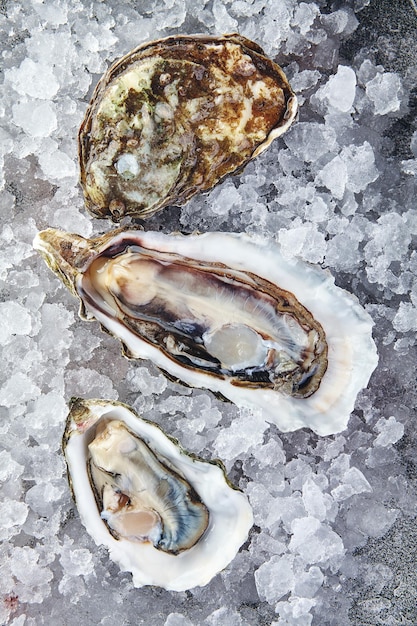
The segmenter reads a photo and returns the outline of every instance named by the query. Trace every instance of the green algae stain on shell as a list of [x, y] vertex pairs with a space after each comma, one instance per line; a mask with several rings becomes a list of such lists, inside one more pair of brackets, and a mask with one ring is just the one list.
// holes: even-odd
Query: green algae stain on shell
[[96, 217], [119, 221], [124, 215], [146, 218], [167, 205], [181, 205], [197, 193], [211, 189], [222, 178], [236, 171], [257, 155], [290, 126], [297, 112], [297, 101], [281, 68], [267, 57], [259, 46], [238, 35], [212, 37], [200, 36], [174, 36], [140, 46], [112, 65], [98, 84], [79, 131], [79, 150], [82, 186], [87, 208]]

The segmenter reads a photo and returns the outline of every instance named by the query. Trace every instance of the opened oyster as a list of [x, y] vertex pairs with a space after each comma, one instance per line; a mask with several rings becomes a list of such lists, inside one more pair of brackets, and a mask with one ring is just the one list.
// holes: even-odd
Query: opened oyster
[[246, 539], [253, 520], [251, 508], [245, 496], [228, 483], [222, 464], [218, 461], [210, 463], [189, 454], [182, 450], [177, 441], [167, 437], [157, 425], [142, 419], [125, 405], [112, 401], [78, 399], [73, 402], [67, 421], [63, 442], [70, 483], [81, 519], [87, 530], [97, 544], [103, 544], [109, 549], [111, 558], [124, 570], [132, 572], [134, 586], [155, 585], [177, 591], [207, 584], [212, 577], [228, 565]]
[[297, 112], [296, 99], [281, 68], [265, 56], [260, 47], [243, 37], [234, 34], [217, 37], [199, 35], [170, 37], [140, 46], [113, 64], [99, 82], [80, 129], [79, 146], [81, 181], [87, 207], [95, 217], [109, 217], [118, 222], [125, 215], [148, 217], [166, 205], [181, 205], [198, 192], [210, 189], [222, 178], [240, 168], [257, 155], [290, 126]]
[[340, 431], [345, 427], [359, 390], [366, 386], [378, 360], [371, 334], [372, 321], [354, 297], [336, 286], [330, 274], [300, 261], [285, 261], [276, 244], [242, 235], [221, 233], [186, 236], [127, 230], [119, 230], [91, 240], [52, 229], [38, 233], [34, 245], [44, 256], [48, 264], [82, 302], [81, 317], [97, 320], [112, 334], [122, 340], [127, 357], [152, 359], [159, 367], [191, 386], [205, 387], [222, 394], [239, 405], [252, 405], [264, 409], [266, 417], [285, 432], [306, 426], [323, 435]]

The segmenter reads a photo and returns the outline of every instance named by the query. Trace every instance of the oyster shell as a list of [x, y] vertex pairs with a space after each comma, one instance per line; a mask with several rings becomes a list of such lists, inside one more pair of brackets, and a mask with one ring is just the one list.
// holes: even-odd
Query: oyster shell
[[276, 244], [242, 235], [223, 233], [183, 236], [128, 230], [119, 230], [91, 240], [52, 229], [40, 232], [34, 243], [49, 265], [81, 300], [83, 318], [98, 320], [104, 328], [123, 342], [126, 355], [135, 358], [149, 358], [171, 375], [192, 386], [205, 387], [220, 393], [239, 405], [257, 406], [265, 410], [265, 417], [285, 432], [307, 426], [323, 436], [345, 428], [359, 390], [365, 387], [377, 363], [376, 349], [371, 336], [372, 320], [354, 297], [336, 286], [331, 274], [297, 260], [286, 261]]
[[124, 216], [148, 217], [166, 205], [181, 205], [198, 192], [210, 189], [222, 178], [240, 168], [257, 155], [290, 126], [297, 112], [296, 99], [281, 68], [267, 57], [259, 46], [242, 36], [234, 34], [218, 37], [202, 36], [174, 36], [141, 45], [113, 64], [98, 83], [79, 132], [80, 178], [88, 210], [97, 218], [109, 217], [118, 222]]
[[228, 565], [246, 539], [253, 522], [252, 510], [245, 495], [229, 485], [221, 461], [207, 462], [184, 451], [176, 440], [170, 438], [155, 424], [141, 418], [125, 405], [113, 401], [75, 399], [72, 403], [63, 439], [63, 447], [67, 463], [69, 480], [82, 522], [96, 543], [104, 545], [109, 549], [111, 559], [118, 563], [121, 569], [132, 573], [134, 586], [155, 585], [171, 590], [180, 591], [207, 584], [211, 578]]

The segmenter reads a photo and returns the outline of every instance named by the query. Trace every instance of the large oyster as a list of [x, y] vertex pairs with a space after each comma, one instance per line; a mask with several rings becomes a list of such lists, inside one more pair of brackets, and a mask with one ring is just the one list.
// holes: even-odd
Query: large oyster
[[91, 240], [48, 228], [36, 237], [34, 244], [50, 266], [82, 301], [82, 317], [95, 319], [124, 343], [126, 355], [136, 358], [150, 358], [160, 367], [189, 385], [210, 388], [240, 405], [254, 405], [264, 409], [266, 417], [285, 432], [308, 426], [321, 435], [341, 431], [346, 425], [358, 391], [366, 385], [377, 362], [376, 350], [371, 336], [372, 320], [353, 296], [336, 286], [330, 274], [300, 261], [285, 261], [276, 244], [242, 235], [218, 233], [188, 236], [119, 230]]
[[125, 405], [111, 401], [78, 399], [73, 401], [67, 421], [63, 442], [70, 483], [81, 519], [87, 530], [97, 544], [103, 544], [109, 549], [111, 558], [124, 570], [132, 572], [134, 586], [155, 585], [177, 591], [207, 584], [212, 577], [227, 566], [246, 539], [253, 521], [251, 508], [245, 496], [229, 484], [220, 461], [210, 463], [184, 452], [176, 441], [166, 436], [156, 424], [142, 419]]
[[87, 207], [95, 217], [110, 217], [118, 222], [125, 215], [147, 217], [166, 205], [181, 205], [198, 192], [212, 188], [220, 179], [241, 167], [258, 154], [287, 129], [296, 115], [297, 107], [296, 99], [281, 68], [265, 56], [261, 48], [246, 38], [235, 34], [216, 37], [199, 35], [170, 37], [140, 46], [113, 64], [99, 82], [80, 129], [79, 146], [81, 181]]

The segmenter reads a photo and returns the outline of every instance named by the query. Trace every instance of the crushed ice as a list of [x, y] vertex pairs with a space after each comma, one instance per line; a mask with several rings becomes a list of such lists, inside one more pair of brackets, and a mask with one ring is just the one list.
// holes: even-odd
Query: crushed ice
[[[0, 25], [4, 74], [0, 110], [6, 123], [0, 131], [1, 197], [0, 303], [2, 358], [0, 450], [2, 569], [0, 622], [14, 626], [56, 623], [72, 626], [86, 621], [97, 624], [136, 623], [145, 615], [147, 626], [207, 626], [391, 624], [416, 622], [415, 602], [408, 606], [400, 565], [375, 549], [372, 561], [366, 548], [388, 538], [416, 515], [416, 490], [409, 473], [414, 466], [416, 437], [412, 409], [415, 393], [417, 310], [417, 215], [415, 201], [417, 166], [417, 133], [409, 122], [417, 68], [410, 56], [403, 72], [380, 63], [390, 58], [358, 44], [354, 57], [343, 47], [362, 25], [369, 1], [341, 2], [333, 12], [322, 2], [243, 0], [195, 4], [190, 0], [146, 2], [63, 0], [53, 3], [30, 0], [25, 3], [1, 2]], [[340, 285], [354, 292], [376, 320], [375, 335], [380, 351], [380, 364], [368, 390], [362, 393], [346, 433], [321, 439], [307, 431], [282, 435], [258, 414], [240, 410], [202, 391], [187, 389], [165, 379], [151, 364], [127, 362], [95, 325], [87, 328], [77, 319], [75, 302], [32, 251], [31, 242], [36, 231], [51, 225], [89, 235], [109, 227], [86, 218], [77, 181], [76, 134], [93, 86], [110, 61], [143, 41], [180, 32], [222, 33], [236, 30], [253, 39], [285, 68], [302, 105], [297, 125], [243, 172], [177, 211], [166, 210], [151, 221], [153, 227], [185, 231], [216, 229], [256, 232], [279, 240], [285, 253], [330, 268]], [[232, 480], [247, 492], [255, 511], [255, 525], [249, 541], [232, 564], [205, 588], [182, 594], [132, 588], [129, 575], [120, 573], [103, 550], [97, 549], [81, 525], [69, 493], [60, 446], [67, 401], [72, 395], [119, 398], [160, 424], [188, 448], [209, 458], [222, 457]], [[408, 594], [417, 594], [415, 576]]]

